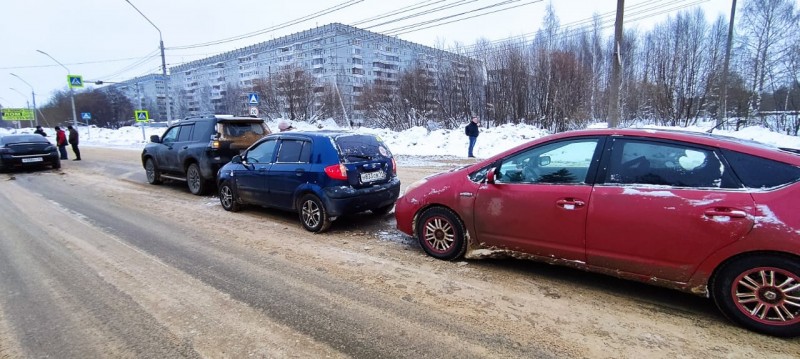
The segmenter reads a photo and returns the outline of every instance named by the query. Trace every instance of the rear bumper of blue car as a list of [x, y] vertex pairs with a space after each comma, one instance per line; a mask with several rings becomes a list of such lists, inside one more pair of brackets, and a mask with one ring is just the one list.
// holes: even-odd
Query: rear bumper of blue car
[[357, 189], [350, 186], [339, 186], [324, 188], [324, 200], [330, 216], [334, 217], [343, 215], [356, 213], [368, 210], [387, 206], [393, 204], [399, 196], [400, 188], [400, 180], [396, 177], [383, 184]]

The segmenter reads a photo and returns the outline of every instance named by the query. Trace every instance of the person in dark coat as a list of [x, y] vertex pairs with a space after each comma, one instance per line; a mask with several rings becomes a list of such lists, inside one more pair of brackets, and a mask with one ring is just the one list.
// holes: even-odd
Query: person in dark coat
[[43, 126], [36, 126], [36, 131], [35, 129], [34, 134], [38, 134], [44, 137], [47, 137], [47, 135], [44, 131], [42, 127]]
[[79, 135], [76, 129], [72, 128], [74, 127], [70, 125], [67, 127], [69, 131], [69, 136], [68, 141], [71, 146], [76, 158], [72, 160], [76, 161], [80, 161], [81, 159], [80, 152], [78, 147], [79, 141]]
[[67, 140], [65, 132], [58, 126], [55, 126], [54, 129], [56, 132], [56, 144], [59, 150], [60, 155], [60, 159], [64, 160], [68, 159], [67, 154], [66, 146], [67, 144]]
[[465, 131], [466, 134], [469, 138], [468, 157], [474, 158], [473, 151], [477, 138], [479, 134], [479, 130], [478, 128], [480, 124], [479, 123], [478, 117], [473, 117], [470, 123], [466, 126]]

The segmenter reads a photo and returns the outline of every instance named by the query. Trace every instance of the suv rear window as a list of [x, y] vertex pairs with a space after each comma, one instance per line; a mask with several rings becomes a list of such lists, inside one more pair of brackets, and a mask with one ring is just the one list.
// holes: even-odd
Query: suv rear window
[[265, 126], [261, 122], [249, 123], [235, 122], [237, 123], [229, 122], [220, 122], [220, 128], [219, 132], [223, 138], [239, 137], [251, 133], [259, 136], [260, 137], [266, 134]]
[[336, 137], [335, 140], [344, 163], [359, 162], [366, 160], [371, 160], [377, 158], [391, 158], [392, 154], [381, 140], [375, 136], [355, 134], [353, 135], [344, 135]]

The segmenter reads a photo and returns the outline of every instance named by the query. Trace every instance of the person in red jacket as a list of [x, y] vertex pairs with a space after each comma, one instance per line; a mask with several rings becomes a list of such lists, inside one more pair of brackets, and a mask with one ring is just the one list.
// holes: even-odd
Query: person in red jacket
[[59, 150], [60, 155], [60, 159], [64, 160], [68, 159], [66, 147], [67, 145], [67, 138], [65, 133], [59, 126], [55, 126], [54, 128], [56, 132], [56, 144]]

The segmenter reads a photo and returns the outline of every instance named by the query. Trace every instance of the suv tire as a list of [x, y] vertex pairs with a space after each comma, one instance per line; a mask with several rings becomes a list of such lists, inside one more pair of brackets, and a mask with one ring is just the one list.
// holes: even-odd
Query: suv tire
[[208, 190], [209, 185], [207, 180], [203, 177], [200, 169], [197, 163], [191, 163], [187, 169], [186, 174], [186, 179], [190, 192], [195, 195], [204, 195]]
[[149, 184], [157, 185], [162, 183], [161, 174], [154, 162], [152, 158], [148, 158], [145, 163], [145, 167], [147, 180]]

